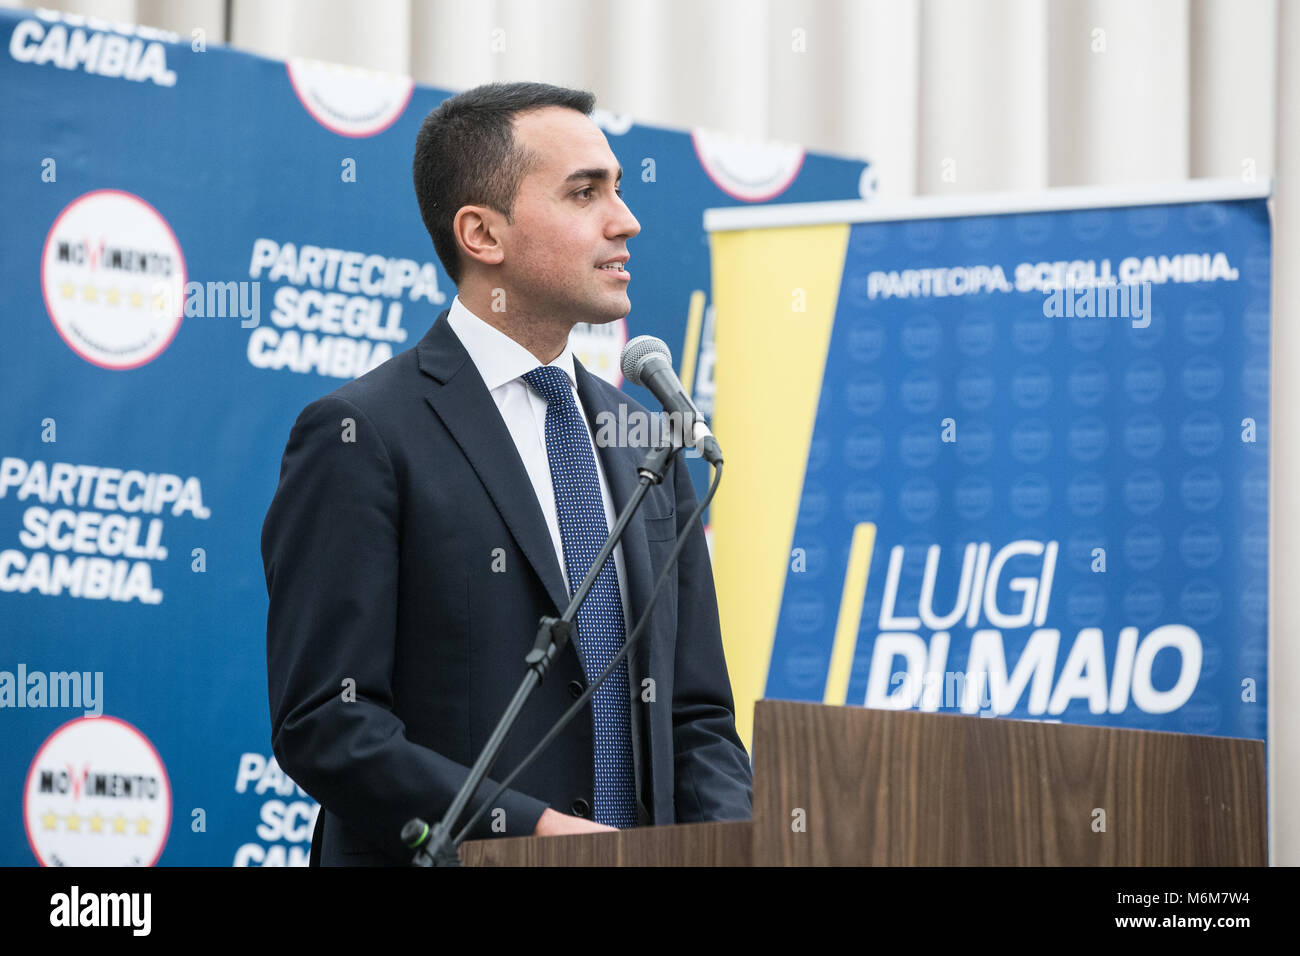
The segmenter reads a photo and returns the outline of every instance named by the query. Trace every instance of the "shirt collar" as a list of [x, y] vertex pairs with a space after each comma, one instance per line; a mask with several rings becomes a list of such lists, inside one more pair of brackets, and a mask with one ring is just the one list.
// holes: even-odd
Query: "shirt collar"
[[[453, 331], [463, 344], [489, 391], [493, 391], [541, 365], [537, 358], [522, 345], [476, 315], [466, 307], [457, 295], [453, 299], [447, 319]], [[572, 345], [566, 340], [565, 347], [558, 357], [549, 364], [561, 368], [566, 374], [572, 386], [577, 388]]]

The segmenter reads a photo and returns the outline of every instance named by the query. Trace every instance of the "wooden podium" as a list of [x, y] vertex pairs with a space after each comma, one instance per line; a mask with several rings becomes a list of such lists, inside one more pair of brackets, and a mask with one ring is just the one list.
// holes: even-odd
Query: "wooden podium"
[[1267, 865], [1265, 743], [1256, 740], [762, 700], [755, 709], [753, 820], [641, 828], [614, 833], [469, 841], [461, 846], [461, 861], [469, 866], [1073, 865], [1130, 866]]

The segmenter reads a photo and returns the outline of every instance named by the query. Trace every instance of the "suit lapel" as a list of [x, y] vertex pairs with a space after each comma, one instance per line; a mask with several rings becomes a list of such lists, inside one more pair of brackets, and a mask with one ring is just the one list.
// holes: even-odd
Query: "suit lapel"
[[[514, 443], [496, 405], [464, 348], [447, 323], [445, 310], [417, 346], [419, 368], [438, 384], [426, 389], [425, 397], [463, 451], [527, 559], [540, 578], [559, 613], [567, 605], [568, 599], [548, 528], [535, 495], [520, 493], [520, 489], [531, 489], [531, 481], [514, 448]], [[653, 585], [648, 543], [643, 522], [635, 519], [628, 526], [621, 541], [629, 592], [628, 601], [631, 620], [627, 622], [628, 633], [644, 614]], [[610, 490], [615, 518], [629, 500], [638, 485], [637, 468], [645, 451], [607, 442], [596, 446]], [[593, 436], [600, 432], [598, 417], [604, 411], [618, 418], [618, 406], [609, 400], [592, 374], [575, 359], [577, 389]], [[639, 641], [635, 656], [644, 659], [649, 647], [648, 639]]]
[[545, 587], [558, 615], [569, 602], [548, 527], [531, 485], [531, 481], [515, 449], [514, 442], [491, 395], [465, 349], [447, 323], [445, 310], [417, 346], [420, 370], [437, 382], [425, 390], [426, 400], [462, 449], [517, 543]]

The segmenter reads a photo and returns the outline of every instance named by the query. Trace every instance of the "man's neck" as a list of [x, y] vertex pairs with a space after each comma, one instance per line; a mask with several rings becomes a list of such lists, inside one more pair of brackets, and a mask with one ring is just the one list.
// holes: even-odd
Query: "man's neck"
[[551, 363], [563, 352], [574, 323], [513, 308], [508, 311], [494, 311], [492, 307], [493, 297], [485, 290], [463, 287], [458, 289], [458, 295], [463, 305], [477, 317], [517, 342], [525, 348], [544, 365]]

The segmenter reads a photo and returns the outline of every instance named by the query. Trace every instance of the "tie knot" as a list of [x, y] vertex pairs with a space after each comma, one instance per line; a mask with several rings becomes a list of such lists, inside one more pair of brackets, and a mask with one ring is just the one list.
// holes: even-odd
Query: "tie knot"
[[550, 404], [557, 404], [563, 407], [571, 402], [572, 396], [569, 378], [562, 368], [548, 365], [536, 368], [522, 376], [527, 383]]

